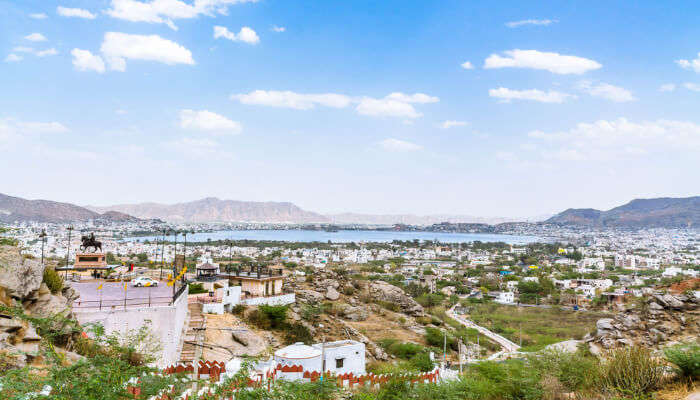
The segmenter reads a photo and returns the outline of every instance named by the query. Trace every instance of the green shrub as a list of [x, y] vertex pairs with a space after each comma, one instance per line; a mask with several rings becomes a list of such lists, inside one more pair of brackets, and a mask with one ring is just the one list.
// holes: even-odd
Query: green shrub
[[262, 312], [258, 309], [254, 309], [247, 314], [247, 321], [261, 329], [266, 329], [264, 330], [270, 329], [271, 323], [267, 315]]
[[188, 288], [189, 294], [197, 294], [208, 293], [208, 291], [204, 289], [203, 284], [204, 283], [189, 283]]
[[602, 361], [600, 368], [600, 381], [601, 387], [609, 391], [628, 396], [641, 396], [659, 388], [662, 382], [663, 374], [663, 365], [661, 361], [653, 357], [650, 350], [639, 346], [633, 346], [631, 347], [618, 349], [608, 353], [606, 359]]
[[269, 322], [271, 328], [276, 329], [282, 327], [286, 319], [287, 309], [288, 311], [288, 306], [284, 305], [277, 306], [261, 305], [257, 308], [266, 318]]
[[44, 269], [43, 277], [43, 281], [47, 286], [53, 294], [59, 293], [63, 288], [63, 278], [52, 268], [48, 267]]
[[302, 342], [308, 345], [309, 344], [313, 343], [313, 337], [310, 332], [308, 328], [303, 325], [299, 323], [293, 323], [288, 325], [285, 329], [285, 341], [287, 344], [291, 344], [299, 342]]
[[589, 390], [593, 387], [598, 376], [599, 368], [599, 364], [598, 359], [588, 353], [581, 351], [570, 353], [559, 351], [544, 351], [528, 358], [528, 363], [530, 367], [541, 371], [545, 374], [555, 377], [564, 387], [570, 391], [584, 391]]
[[237, 304], [232, 308], [231, 312], [236, 315], [241, 316], [245, 315], [246, 306], [242, 304]]
[[429, 352], [424, 351], [414, 355], [410, 360], [411, 365], [412, 365], [419, 370], [423, 372], [429, 372], [433, 370], [434, 364], [430, 357]]
[[679, 376], [687, 378], [698, 379], [700, 376], [700, 346], [696, 343], [688, 343], [686, 344], [680, 344], [664, 349], [664, 353], [666, 360], [676, 366], [676, 371]]

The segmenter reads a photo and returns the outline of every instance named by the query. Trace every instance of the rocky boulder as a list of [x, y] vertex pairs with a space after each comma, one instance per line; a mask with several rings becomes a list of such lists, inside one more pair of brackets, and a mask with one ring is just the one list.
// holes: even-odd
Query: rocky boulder
[[412, 316], [420, 316], [424, 315], [424, 311], [423, 307], [405, 293], [402, 289], [383, 281], [375, 281], [369, 285], [369, 295], [375, 300], [396, 304], [400, 307], [401, 311]]
[[340, 295], [336, 289], [332, 287], [328, 287], [325, 296], [326, 299], [334, 301], [339, 299]]
[[367, 319], [369, 315], [367, 310], [363, 307], [359, 306], [353, 307], [354, 306], [349, 306], [342, 310], [342, 316], [346, 319], [353, 321], [363, 321]]
[[3, 253], [0, 263], [0, 286], [4, 287], [6, 294], [15, 299], [22, 299], [28, 296], [33, 292], [38, 290], [43, 280], [44, 266], [38, 261], [31, 259], [26, 259], [22, 257], [17, 248], [8, 246], [0, 246], [0, 253]]
[[700, 334], [700, 324], [687, 321], [697, 321], [700, 317], [700, 310], [697, 299], [682, 295], [656, 294], [651, 296], [638, 299], [627, 304], [611, 318], [605, 318], [597, 320], [595, 336], [587, 336], [586, 340], [591, 350], [595, 355], [606, 349], [610, 349], [637, 344], [649, 347], [662, 347], [670, 343], [697, 339]]

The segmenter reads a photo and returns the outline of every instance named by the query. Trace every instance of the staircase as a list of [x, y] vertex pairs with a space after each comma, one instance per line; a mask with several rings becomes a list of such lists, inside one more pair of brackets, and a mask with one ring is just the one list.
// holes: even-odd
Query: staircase
[[204, 330], [206, 326], [206, 318], [202, 311], [202, 304], [196, 302], [188, 303], [188, 309], [190, 317], [187, 329], [185, 333], [183, 346], [180, 356], [180, 362], [189, 362], [196, 364], [202, 353], [202, 346], [204, 338]]

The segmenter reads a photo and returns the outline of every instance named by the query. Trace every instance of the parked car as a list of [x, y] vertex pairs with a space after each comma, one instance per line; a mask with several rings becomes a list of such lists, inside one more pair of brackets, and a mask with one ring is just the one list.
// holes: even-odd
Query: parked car
[[143, 287], [158, 286], [158, 281], [148, 277], [144, 277], [142, 276], [135, 278], [132, 282], [132, 286], [137, 287]]

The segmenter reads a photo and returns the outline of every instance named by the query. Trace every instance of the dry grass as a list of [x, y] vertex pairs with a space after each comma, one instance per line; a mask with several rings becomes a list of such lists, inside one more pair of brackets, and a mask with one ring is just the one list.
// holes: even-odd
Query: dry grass
[[678, 382], [671, 383], [666, 385], [660, 390], [655, 393], [656, 400], [683, 400], [687, 398], [690, 394], [700, 391], [700, 386], [698, 383], [692, 382], [691, 383], [678, 381]]
[[424, 338], [420, 335], [404, 327], [399, 321], [399, 317], [395, 314], [391, 312], [387, 312], [385, 316], [370, 313], [369, 318], [364, 321], [355, 322], [351, 321], [346, 322], [359, 331], [364, 333], [370, 340], [376, 342], [382, 339], [396, 339], [402, 342], [409, 342], [425, 344]]

